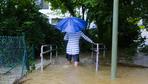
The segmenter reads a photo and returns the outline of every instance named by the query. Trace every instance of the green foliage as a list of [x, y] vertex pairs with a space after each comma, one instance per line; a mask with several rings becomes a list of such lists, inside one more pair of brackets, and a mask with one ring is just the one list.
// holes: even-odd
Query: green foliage
[[75, 16], [74, 10], [72, 9], [74, 9], [73, 4], [71, 0], [44, 0], [50, 2], [52, 7], [52, 9], [62, 9], [60, 10], [64, 13], [68, 11], [67, 10], [71, 13], [71, 15]]
[[144, 45], [146, 46], [140, 48], [139, 51], [142, 52], [147, 56], [148, 54], [147, 50], [148, 52], [148, 45]]
[[25, 32], [25, 36], [29, 45], [34, 44], [36, 46], [40, 44], [46, 43], [45, 39], [47, 35], [49, 35], [48, 37], [50, 38], [54, 36], [50, 35], [50, 32], [52, 32], [51, 27], [48, 22], [48, 18], [47, 20], [42, 14], [38, 12], [39, 8], [38, 7], [35, 3], [34, 0], [0, 0], [0, 31], [0, 35], [10, 35], [12, 36], [21, 35], [22, 32]]
[[144, 29], [146, 27], [142, 25], [143, 26], [139, 26], [140, 29]]
[[147, 56], [148, 54], [147, 50], [148, 52], [148, 45], [145, 44], [146, 37], [142, 38], [141, 39], [141, 43], [143, 43], [138, 46], [138, 50], [141, 54], [142, 53]]
[[[105, 43], [108, 47], [111, 47], [111, 43], [112, 29], [112, 15], [113, 5], [110, 3], [113, 3], [113, 1], [103, 0], [82, 0], [76, 1], [78, 0], [72, 0], [72, 2], [68, 2], [66, 3], [72, 4], [68, 6], [64, 5], [66, 2], [66, 0], [65, 0], [46, 0], [52, 3], [53, 8], [58, 9], [56, 8], [60, 9], [59, 6], [55, 3], [58, 3], [63, 4], [62, 6], [65, 6], [67, 9], [67, 11], [71, 11], [68, 8], [69, 7], [70, 9], [70, 6], [73, 8], [73, 12], [74, 10], [75, 12], [76, 8], [82, 8], [82, 13], [87, 12], [86, 14], [87, 18], [86, 20], [89, 22], [93, 21], [97, 21], [96, 22], [98, 28], [97, 35], [98, 33], [98, 38], [96, 38], [96, 42], [101, 42]], [[118, 45], [121, 47], [129, 47], [127, 46], [134, 42], [132, 41], [136, 39], [137, 39], [138, 35], [139, 35], [139, 31], [137, 30], [141, 29], [136, 25], [137, 23], [140, 19], [145, 19], [142, 17], [146, 17], [146, 15], [145, 15], [147, 11], [146, 9], [148, 6], [146, 5], [147, 1], [134, 0], [130, 1], [124, 0], [120, 0], [119, 5], [119, 44], [120, 42], [123, 43]], [[79, 15], [76, 15], [76, 11], [74, 15], [75, 15], [79, 17]], [[84, 15], [80, 16], [80, 17], [84, 18]], [[64, 9], [62, 8], [61, 8], [62, 11]], [[129, 41], [129, 43], [125, 43]], [[126, 37], [130, 36], [129, 37], [129, 38]], [[124, 40], [124, 41], [122, 40], [123, 38]]]
[[[70, 12], [72, 16], [73, 15], [74, 15], [78, 17], [84, 18], [84, 13], [87, 16], [86, 21], [89, 23], [93, 21], [95, 21], [97, 26], [97, 30], [95, 33], [91, 31], [87, 32], [93, 37], [94, 36], [98, 36], [94, 38], [95, 42], [104, 43], [107, 47], [109, 49], [111, 48], [112, 34], [112, 22], [113, 16], [112, 18], [113, 4], [113, 0], [76, 0], [68, 1], [67, 3], [71, 5], [67, 6], [63, 3], [66, 3], [67, 0], [48, 0], [46, 1], [50, 1], [52, 5], [55, 9], [60, 9], [58, 5], [54, 4], [56, 3], [55, 1], [61, 2], [59, 3], [64, 5], [61, 5], [64, 6], [65, 6], [67, 11], [72, 11], [73, 10], [69, 10], [69, 8], [73, 8], [74, 14], [71, 13], [73, 12]], [[125, 49], [129, 48], [129, 51], [134, 52], [137, 47], [137, 45], [141, 43], [138, 42], [138, 43], [133, 40], [139, 40], [140, 36], [140, 29], [144, 27], [147, 28], [148, 24], [148, 14], [147, 16], [148, 8], [148, 1], [146, 0], [143, 1], [139, 0], [120, 0], [119, 3], [119, 13], [118, 38], [118, 42], [119, 48], [121, 48]], [[144, 25], [141, 27], [142, 26], [137, 26], [137, 24], [140, 19], [144, 19], [143, 20]], [[80, 9], [81, 7], [82, 9], [82, 14], [80, 17], [80, 14], [76, 12], [76, 8]], [[61, 7], [61, 11], [62, 10], [64, 9]]]
[[[38, 12], [39, 8], [38, 7], [34, 2], [34, 0], [0, 0], [0, 36], [18, 36], [22, 35], [22, 31], [23, 32], [25, 33], [25, 37], [27, 45], [30, 46], [33, 44], [35, 49], [35, 55], [36, 57], [39, 56], [40, 48], [42, 44], [56, 44], [61, 48], [63, 48], [63, 38], [61, 34], [61, 33], [56, 30], [48, 23], [48, 19], [45, 18], [42, 14]], [[33, 59], [29, 58], [29, 63], [34, 66]]]
[[[133, 62], [134, 60], [135, 55], [136, 57], [137, 49], [137, 45], [133, 44], [128, 47], [124, 48], [122, 52], [119, 53], [123, 53], [124, 56], [122, 57], [128, 62]], [[119, 56], [119, 58], [120, 58], [120, 57]]]

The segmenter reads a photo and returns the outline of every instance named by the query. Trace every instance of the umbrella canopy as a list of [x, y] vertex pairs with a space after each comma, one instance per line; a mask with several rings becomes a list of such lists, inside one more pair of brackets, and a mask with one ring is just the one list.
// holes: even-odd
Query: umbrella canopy
[[87, 26], [87, 22], [79, 18], [75, 17], [67, 17], [69, 18], [65, 18], [60, 21], [56, 24], [56, 28], [62, 32], [68, 32], [69, 33], [78, 32], [86, 28]]

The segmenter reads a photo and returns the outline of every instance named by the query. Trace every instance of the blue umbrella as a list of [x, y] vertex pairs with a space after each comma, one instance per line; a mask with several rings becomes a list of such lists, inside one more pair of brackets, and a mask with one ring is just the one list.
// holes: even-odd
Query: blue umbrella
[[56, 28], [62, 32], [68, 32], [69, 33], [78, 32], [86, 28], [87, 26], [87, 25], [86, 21], [83, 20], [79, 18], [75, 17], [67, 17], [69, 18], [65, 18], [60, 21], [56, 24]]

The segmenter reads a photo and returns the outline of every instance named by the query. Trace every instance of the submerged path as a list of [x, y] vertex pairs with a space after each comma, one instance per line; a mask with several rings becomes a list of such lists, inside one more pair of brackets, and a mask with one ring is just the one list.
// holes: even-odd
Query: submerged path
[[99, 70], [97, 73], [95, 70], [95, 65], [91, 63], [89, 63], [89, 61], [87, 58], [81, 59], [81, 63], [79, 67], [75, 67], [72, 65], [68, 65], [64, 64], [65, 60], [65, 59], [61, 57], [61, 58], [58, 59], [58, 63], [52, 64], [46, 67], [43, 72], [37, 71], [33, 71], [33, 72], [29, 74], [21, 80], [21, 84], [148, 84], [148, 68], [129, 67], [125, 66], [118, 66], [118, 75], [116, 80], [110, 80], [110, 66], [101, 65]]

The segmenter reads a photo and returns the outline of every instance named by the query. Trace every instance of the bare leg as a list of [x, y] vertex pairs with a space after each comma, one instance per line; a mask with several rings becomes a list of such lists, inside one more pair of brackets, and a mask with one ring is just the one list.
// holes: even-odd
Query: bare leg
[[77, 62], [74, 62], [74, 66], [77, 67], [79, 63], [80, 62], [75, 61]]

